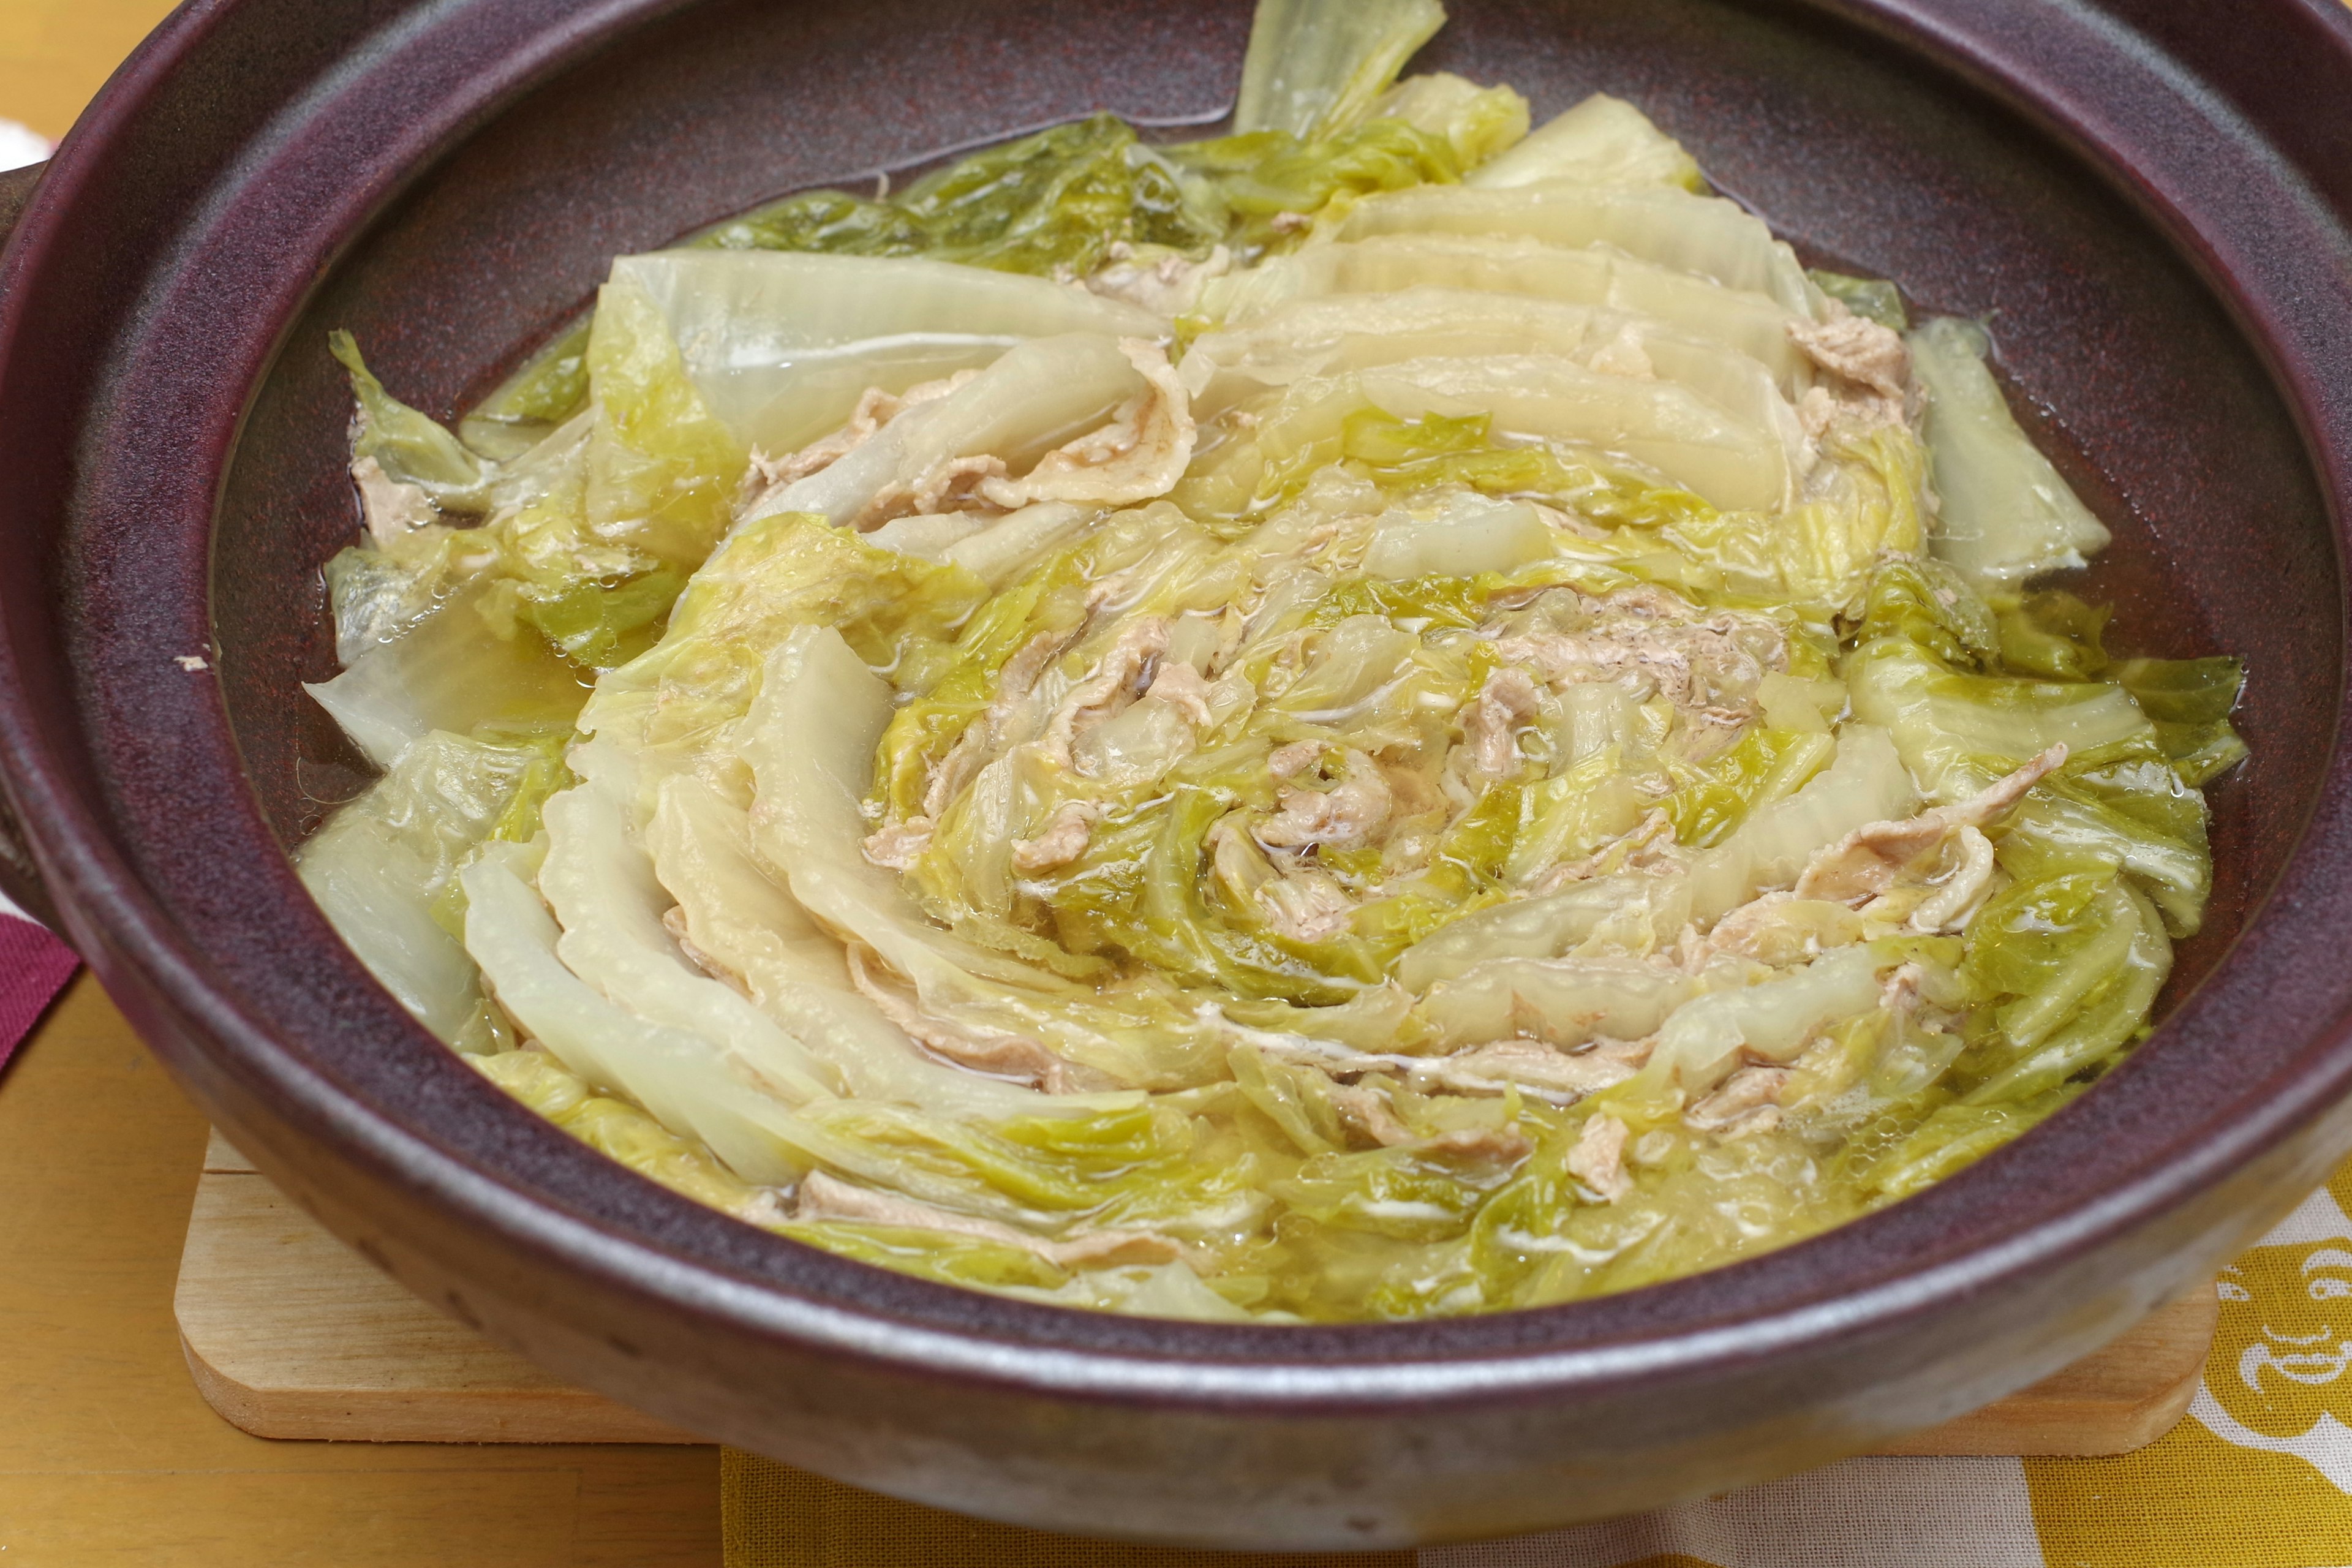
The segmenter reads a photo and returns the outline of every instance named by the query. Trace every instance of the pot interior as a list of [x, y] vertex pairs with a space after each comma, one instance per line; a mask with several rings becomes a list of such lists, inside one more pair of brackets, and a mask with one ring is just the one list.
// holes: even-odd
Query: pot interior
[[[2174, 1005], [2218, 963], [2293, 852], [2333, 745], [2343, 590], [2325, 500], [2291, 412], [2227, 301], [2087, 159], [1979, 89], [1845, 21], [1725, 0], [1466, 0], [1419, 65], [1519, 87], [1541, 120], [1596, 89], [1631, 99], [1692, 149], [1716, 184], [1762, 215], [1811, 262], [1897, 279], [1917, 309], [1987, 318], [2020, 412], [2116, 535], [2077, 591], [2115, 604], [2114, 653], [2242, 656], [2252, 675], [2240, 724], [2253, 760], [2212, 788], [2216, 888], [2205, 931], [2181, 947], [2165, 1006]], [[1249, 0], [1202, 0], [1183, 7], [1066, 0], [820, 6], [716, 0], [674, 12], [545, 81], [425, 167], [327, 273], [254, 398], [222, 496], [213, 549], [212, 604], [228, 711], [255, 790], [289, 850], [368, 781], [367, 766], [299, 687], [336, 672], [320, 566], [358, 536], [357, 507], [345, 472], [349, 395], [325, 345], [331, 328], [352, 329], [394, 394], [446, 418], [475, 399], [589, 301], [613, 255], [653, 247], [762, 201], [814, 184], [854, 183], [1101, 108], [1156, 126], [1206, 126], [1226, 111], [1247, 36]]]

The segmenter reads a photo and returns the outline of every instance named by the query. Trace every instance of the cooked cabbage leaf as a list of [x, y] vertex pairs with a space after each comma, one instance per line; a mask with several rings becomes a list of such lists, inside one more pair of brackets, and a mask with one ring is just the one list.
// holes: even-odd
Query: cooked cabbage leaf
[[1795, 315], [1811, 314], [1808, 279], [1789, 246], [1774, 238], [1765, 223], [1727, 200], [1671, 187], [1620, 187], [1546, 184], [1498, 190], [1437, 186], [1405, 190], [1355, 205], [1334, 228], [1335, 237], [1346, 242], [1409, 234], [1525, 237], [1564, 248], [1604, 247], [1675, 271], [1702, 277], [1727, 289], [1766, 295]]
[[620, 258], [614, 274], [635, 283], [660, 308], [705, 403], [743, 444], [778, 454], [793, 451], [844, 424], [869, 388], [899, 395], [919, 383], [984, 366], [1019, 342], [1077, 331], [1153, 338], [1165, 324], [1134, 306], [1034, 278], [928, 259], [880, 260], [754, 251], [682, 249]]
[[525, 840], [536, 832], [535, 805], [562, 770], [551, 742], [498, 745], [436, 731], [404, 748], [389, 773], [359, 800], [339, 812], [304, 845], [297, 859], [305, 885], [344, 940], [391, 993], [428, 1028], [452, 1043], [458, 1041], [482, 1004], [478, 973], [462, 945], [463, 901], [455, 897], [458, 873], [487, 839]]
[[1444, 26], [1446, 13], [1437, 0], [1361, 0], [1338, 6], [1319, 0], [1264, 0], [1255, 15], [1234, 119], [1235, 134], [1277, 132], [1304, 141], [1346, 130], [1366, 115], [1415, 52]]
[[1455, 74], [1440, 72], [1407, 77], [1377, 100], [1367, 112], [1367, 120], [1395, 119], [1446, 142], [1461, 169], [1476, 170], [1527, 137], [1530, 119], [1527, 100], [1507, 86], [1483, 88]]
[[820, 252], [851, 257], [920, 258], [1037, 276], [1092, 273], [1122, 244], [1202, 251], [1223, 237], [1187, 194], [1174, 171], [1122, 121], [1098, 113], [959, 159], [886, 198], [868, 199], [836, 191], [808, 192], [754, 210], [699, 236], [698, 244], [717, 249]]
[[348, 340], [366, 542], [329, 567], [343, 673], [318, 695], [387, 773], [303, 850], [302, 875], [386, 987], [509, 1093], [635, 1171], [757, 1226], [866, 1262], [1043, 1303], [1219, 1321], [1349, 1321], [1509, 1310], [1633, 1288], [1784, 1245], [1941, 1181], [2061, 1110], [2139, 1041], [2213, 882], [2203, 784], [2241, 758], [2236, 660], [2137, 658], [2104, 605], [2030, 581], [2105, 541], [2009, 412], [1975, 327], [1911, 320], [1895, 283], [1811, 271], [1634, 107], [1596, 96], [1535, 132], [1511, 89], [1397, 71], [1443, 16], [1433, 4], [1264, 5], [1234, 133], [1171, 146], [1097, 115], [958, 159], [893, 194], [805, 193], [614, 268], [593, 310], [451, 434], [376, 383]]
[[1483, 188], [1501, 189], [1559, 182], [1591, 186], [1671, 187], [1704, 194], [1706, 183], [1696, 160], [1630, 102], [1598, 92], [1579, 102], [1465, 177], [1465, 184]]
[[2049, 572], [2081, 565], [2109, 542], [2109, 533], [2020, 427], [1986, 362], [1991, 342], [1982, 327], [1948, 317], [1927, 323], [1907, 335], [1916, 375], [1928, 398], [1924, 434], [1935, 462], [1935, 482], [1942, 501], [1936, 554], [1980, 587], [2021, 584]]

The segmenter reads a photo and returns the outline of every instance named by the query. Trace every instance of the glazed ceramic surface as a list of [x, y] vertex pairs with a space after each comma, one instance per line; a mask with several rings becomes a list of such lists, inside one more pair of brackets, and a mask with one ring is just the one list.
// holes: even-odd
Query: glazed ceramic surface
[[714, 1436], [876, 1489], [1002, 1519], [1089, 1532], [1228, 1545], [1370, 1546], [1509, 1532], [1657, 1504], [1813, 1464], [1986, 1402], [2077, 1356], [2211, 1269], [2351, 1147], [2352, 796], [2338, 748], [2346, 652], [2340, 544], [2352, 473], [2352, 17], [2332, 1], [2060, 0], [1466, 0], [1423, 64], [1518, 85], [1545, 115], [1599, 88], [1635, 100], [1813, 260], [1896, 278], [1927, 309], [1990, 315], [2010, 383], [2118, 535], [2090, 584], [2149, 652], [2245, 656], [2252, 763], [2214, 791], [2219, 885], [2207, 933], [2183, 947], [2162, 1028], [2106, 1083], [2018, 1143], [1892, 1210], [1757, 1261], [1616, 1298], [1486, 1319], [1331, 1329], [1206, 1326], [1092, 1316], [967, 1293], [868, 1268], [760, 1233], [640, 1181], [509, 1103], [417, 1028], [338, 943], [295, 879], [286, 855], [366, 774], [298, 683], [332, 673], [319, 565], [354, 536], [343, 383], [323, 345], [330, 326], [357, 331], [387, 383], [442, 415], [465, 405], [588, 301], [607, 261], [797, 187], [869, 175], [1103, 107], [1157, 127], [1206, 125], [1224, 113], [1250, 22], [1247, 0], [877, 0], [856, 6], [743, 0], [196, 0], [127, 65], [49, 168], [0, 267], [0, 760], [10, 802], [67, 929], [174, 1073], [271, 1176], [421, 1295], [568, 1375]]

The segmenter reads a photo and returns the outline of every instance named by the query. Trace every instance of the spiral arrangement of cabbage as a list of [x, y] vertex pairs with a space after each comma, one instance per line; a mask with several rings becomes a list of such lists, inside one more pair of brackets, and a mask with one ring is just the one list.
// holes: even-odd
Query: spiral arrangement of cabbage
[[352, 464], [370, 539], [330, 565], [344, 674], [312, 689], [385, 775], [305, 847], [302, 874], [353, 949], [417, 1017], [514, 1096], [618, 1161], [751, 1223], [866, 1261], [1047, 1302], [1168, 1316], [1337, 1321], [1502, 1310], [1630, 1288], [1782, 1245], [1916, 1192], [2024, 1131], [2096, 1080], [2137, 1038], [2210, 884], [2202, 786], [2237, 761], [2235, 662], [2109, 658], [2104, 610], [2034, 581], [2097, 552], [2108, 535], [2011, 418], [1975, 323], [1910, 320], [1893, 284], [1810, 271], [1633, 105], [1598, 96], [1537, 129], [1510, 89], [1397, 71], [1444, 18], [1432, 0], [1333, 6], [1266, 0], [1231, 136], [1161, 146], [1102, 116], [973, 155], [892, 196], [806, 193], [614, 268], [592, 314], [451, 431], [391, 396], [341, 337], [360, 405]]

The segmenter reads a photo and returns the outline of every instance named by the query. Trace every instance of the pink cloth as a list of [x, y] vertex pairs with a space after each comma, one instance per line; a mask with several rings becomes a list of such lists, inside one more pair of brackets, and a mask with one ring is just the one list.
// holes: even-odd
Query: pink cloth
[[78, 956], [40, 925], [9, 912], [0, 912], [0, 1067], [5, 1064], [79, 967]]

